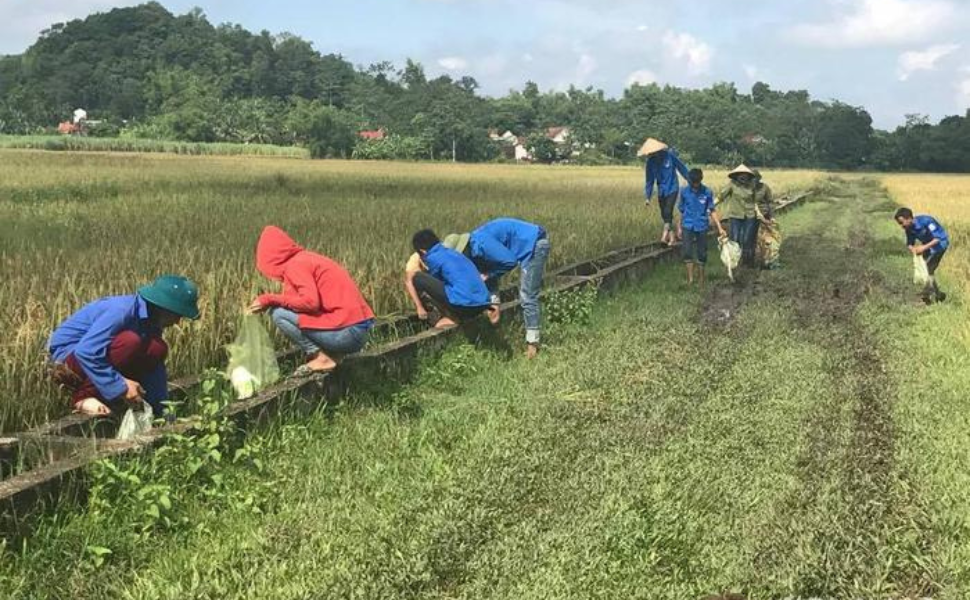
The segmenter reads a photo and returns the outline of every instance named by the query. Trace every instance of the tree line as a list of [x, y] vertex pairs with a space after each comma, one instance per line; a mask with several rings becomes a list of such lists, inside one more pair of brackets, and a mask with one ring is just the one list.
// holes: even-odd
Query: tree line
[[[251, 33], [237, 24], [212, 25], [199, 9], [176, 16], [155, 1], [52, 26], [24, 54], [0, 57], [0, 133], [23, 134], [51, 131], [79, 106], [100, 122], [96, 135], [206, 142], [266, 143], [307, 146], [316, 157], [494, 160], [503, 157], [502, 144], [489, 139], [488, 130], [510, 131], [526, 139], [537, 160], [608, 164], [634, 161], [640, 142], [648, 135], [671, 141], [692, 162], [729, 165], [744, 161], [763, 166], [849, 169], [970, 171], [970, 112], [931, 124], [925, 116], [911, 115], [896, 131], [876, 131], [865, 108], [813, 99], [807, 91], [776, 91], [760, 81], [747, 94], [728, 82], [698, 90], [656, 85], [632, 85], [617, 99], [595, 89], [541, 90], [533, 81], [500, 97], [485, 97], [474, 78], [428, 77], [420, 64], [410, 60], [400, 69], [388, 62], [357, 67], [340, 55], [319, 53], [309, 42], [290, 34]], [[570, 146], [565, 150], [550, 143], [542, 132], [557, 125], [571, 128]], [[381, 129], [388, 133], [382, 140], [363, 141], [357, 132]]]

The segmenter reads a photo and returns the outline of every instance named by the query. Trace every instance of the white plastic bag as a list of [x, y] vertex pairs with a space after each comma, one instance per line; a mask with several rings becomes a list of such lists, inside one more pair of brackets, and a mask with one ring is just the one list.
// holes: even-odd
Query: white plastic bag
[[929, 284], [931, 279], [926, 262], [923, 257], [917, 254], [918, 255], [913, 255], [914, 263], [914, 274], [913, 281], [917, 286], [924, 287]]
[[719, 239], [720, 247], [720, 254], [721, 260], [727, 269], [730, 281], [734, 281], [733, 272], [739, 265], [741, 260], [742, 252], [741, 246], [737, 243], [726, 238]]
[[123, 441], [130, 440], [151, 430], [154, 416], [152, 407], [146, 402], [142, 401], [141, 411], [134, 408], [128, 408], [123, 418], [117, 434], [116, 438]]

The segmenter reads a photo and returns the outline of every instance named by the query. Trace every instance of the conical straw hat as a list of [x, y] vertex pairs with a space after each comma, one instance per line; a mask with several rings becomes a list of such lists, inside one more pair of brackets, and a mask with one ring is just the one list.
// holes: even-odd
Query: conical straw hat
[[751, 175], [752, 177], [756, 175], [750, 168], [743, 164], [741, 164], [727, 175], [730, 177], [733, 177], [738, 175], [745, 174]]
[[669, 149], [668, 145], [654, 138], [648, 138], [641, 148], [638, 152], [638, 157], [647, 156]]

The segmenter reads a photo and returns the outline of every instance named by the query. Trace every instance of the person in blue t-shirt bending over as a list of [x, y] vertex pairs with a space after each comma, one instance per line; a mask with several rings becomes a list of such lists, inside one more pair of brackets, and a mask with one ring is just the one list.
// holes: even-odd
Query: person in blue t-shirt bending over
[[695, 267], [699, 281], [702, 287], [705, 281], [705, 266], [707, 261], [708, 233], [712, 219], [716, 226], [721, 237], [727, 236], [715, 208], [713, 192], [703, 184], [703, 170], [693, 168], [688, 175], [689, 184], [681, 192], [678, 207], [681, 214], [680, 235], [683, 241], [682, 254], [686, 266], [688, 285], [694, 284]]
[[442, 243], [436, 234], [429, 228], [418, 232], [413, 236], [412, 243], [414, 249], [420, 256], [427, 270], [414, 273], [411, 282], [421, 305], [418, 309], [421, 317], [426, 319], [429, 312], [436, 313], [431, 324], [438, 329], [453, 327], [463, 320], [474, 318], [490, 308], [490, 294], [480, 274], [470, 259]]
[[937, 302], [943, 302], [947, 296], [940, 290], [936, 280], [935, 274], [949, 246], [949, 237], [942, 225], [933, 216], [923, 215], [915, 216], [912, 210], [908, 208], [900, 208], [895, 215], [895, 220], [905, 231], [910, 252], [915, 255], [920, 255], [925, 259], [930, 277], [922, 293], [922, 300], [928, 305]]

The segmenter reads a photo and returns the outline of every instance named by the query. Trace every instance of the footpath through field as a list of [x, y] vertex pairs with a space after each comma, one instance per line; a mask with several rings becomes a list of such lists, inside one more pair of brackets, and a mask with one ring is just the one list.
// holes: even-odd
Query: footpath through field
[[264, 513], [197, 511], [206, 526], [176, 535], [159, 535], [125, 549], [119, 568], [95, 571], [79, 566], [45, 581], [44, 565], [26, 564], [11, 579], [27, 596], [43, 590], [76, 598], [685, 598], [738, 591], [750, 598], [808, 597], [855, 598], [964, 597], [969, 588], [967, 521], [968, 452], [934, 434], [936, 428], [956, 437], [970, 430], [958, 408], [967, 386], [956, 373], [966, 373], [966, 360], [946, 346], [948, 307], [916, 308], [901, 234], [890, 220], [894, 205], [874, 181], [836, 182], [826, 196], [784, 218], [783, 270], [747, 276], [732, 286], [718, 267], [706, 293], [684, 287], [679, 264], [664, 266], [644, 284], [596, 306], [592, 324], [550, 328], [547, 352], [531, 364], [498, 350], [459, 345], [428, 366], [418, 384], [369, 403], [363, 398], [303, 427], [283, 430], [291, 440], [268, 467], [274, 476], [272, 499]]

